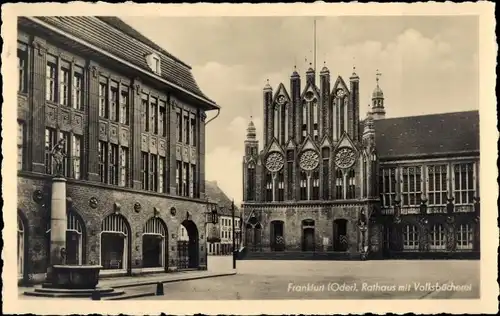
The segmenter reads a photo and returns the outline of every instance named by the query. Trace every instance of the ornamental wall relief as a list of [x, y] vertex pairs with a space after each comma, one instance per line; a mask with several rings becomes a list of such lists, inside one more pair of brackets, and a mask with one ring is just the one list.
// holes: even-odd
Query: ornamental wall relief
[[317, 152], [313, 150], [307, 150], [302, 153], [300, 157], [299, 164], [301, 168], [302, 169], [306, 171], [311, 171], [317, 168], [319, 164], [319, 156]]
[[344, 147], [339, 149], [335, 155], [335, 165], [340, 168], [344, 169], [349, 168], [354, 165], [356, 159], [356, 155], [353, 149], [352, 149], [348, 147]]
[[277, 172], [281, 170], [283, 168], [284, 164], [284, 160], [283, 155], [277, 152], [271, 152], [267, 157], [265, 164], [266, 168], [271, 172]]

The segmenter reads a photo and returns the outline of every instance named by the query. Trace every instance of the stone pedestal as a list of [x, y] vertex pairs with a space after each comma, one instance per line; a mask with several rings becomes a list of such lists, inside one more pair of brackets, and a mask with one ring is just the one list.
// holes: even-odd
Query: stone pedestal
[[51, 218], [50, 251], [50, 266], [65, 264], [64, 259], [65, 255], [61, 255], [65, 252], [66, 240], [67, 221], [66, 198], [66, 179], [59, 177], [54, 177], [52, 180], [51, 207], [50, 214]]

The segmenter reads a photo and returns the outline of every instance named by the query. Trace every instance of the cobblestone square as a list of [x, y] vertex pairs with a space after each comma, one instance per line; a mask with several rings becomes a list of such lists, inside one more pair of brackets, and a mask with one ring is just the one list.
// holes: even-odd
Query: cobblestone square
[[[479, 260], [431, 260], [427, 261], [393, 260], [356, 262], [352, 261], [291, 261], [249, 260], [237, 262], [237, 275], [207, 279], [165, 284], [164, 288], [165, 296], [146, 297], [142, 300], [238, 300], [307, 299], [463, 299], [467, 298], [471, 299], [479, 297]], [[209, 257], [209, 266], [211, 270], [231, 270], [231, 257]]]

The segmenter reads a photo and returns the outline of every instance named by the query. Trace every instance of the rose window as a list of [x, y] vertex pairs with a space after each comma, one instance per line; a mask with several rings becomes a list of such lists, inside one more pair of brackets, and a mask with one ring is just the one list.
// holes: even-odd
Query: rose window
[[307, 150], [301, 155], [299, 163], [301, 168], [304, 170], [309, 171], [314, 170], [319, 164], [319, 156], [315, 151], [311, 150]]
[[335, 157], [335, 163], [337, 167], [342, 168], [348, 168], [352, 166], [355, 162], [356, 157], [355, 156], [355, 152], [350, 148], [344, 147], [346, 148], [343, 148], [339, 149]]
[[269, 154], [266, 160], [266, 168], [271, 172], [276, 172], [280, 170], [281, 170], [284, 165], [284, 160], [283, 156], [279, 153], [278, 152], [274, 152]]

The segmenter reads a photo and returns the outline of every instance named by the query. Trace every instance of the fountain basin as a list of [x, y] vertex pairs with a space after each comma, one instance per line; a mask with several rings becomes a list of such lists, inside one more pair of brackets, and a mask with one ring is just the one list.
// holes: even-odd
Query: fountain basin
[[102, 266], [98, 265], [53, 265], [50, 272], [50, 277], [47, 283], [43, 284], [43, 288], [72, 289], [95, 289], [99, 281], [99, 272]]

